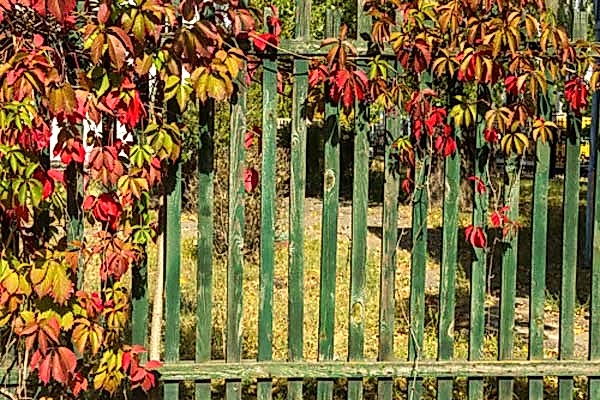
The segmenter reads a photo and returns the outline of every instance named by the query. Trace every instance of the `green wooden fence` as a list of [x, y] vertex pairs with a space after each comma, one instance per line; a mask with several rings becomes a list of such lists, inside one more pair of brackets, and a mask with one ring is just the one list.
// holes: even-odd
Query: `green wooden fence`
[[[394, 344], [394, 325], [397, 319], [395, 277], [397, 273], [399, 175], [392, 172], [390, 149], [386, 150], [383, 204], [378, 338], [365, 337], [368, 192], [369, 182], [369, 106], [356, 105], [353, 167], [351, 277], [347, 304], [335, 304], [340, 168], [340, 110], [336, 104], [325, 104], [324, 192], [323, 197], [318, 359], [305, 359], [303, 346], [305, 238], [306, 124], [303, 105], [308, 93], [308, 58], [283, 54], [265, 56], [263, 60], [263, 104], [262, 179], [258, 359], [242, 360], [242, 316], [244, 312], [243, 273], [244, 192], [243, 177], [246, 89], [242, 81], [231, 105], [228, 254], [225, 360], [211, 360], [213, 217], [213, 161], [214, 104], [203, 105], [200, 114], [198, 209], [197, 322], [195, 362], [179, 360], [180, 326], [180, 266], [181, 166], [174, 165], [170, 174], [170, 191], [166, 200], [165, 261], [165, 364], [160, 370], [165, 399], [178, 398], [180, 381], [195, 382], [195, 399], [210, 399], [212, 380], [225, 379], [227, 400], [241, 399], [242, 380], [257, 380], [257, 396], [261, 399], [272, 398], [272, 378], [287, 379], [289, 399], [302, 399], [304, 379], [317, 378], [317, 399], [333, 399], [335, 378], [347, 378], [347, 397], [352, 400], [363, 398], [363, 378], [378, 378], [378, 396], [381, 400], [396, 398], [394, 378], [406, 378], [408, 383], [405, 395], [416, 400], [422, 396], [424, 378], [437, 378], [437, 399], [452, 399], [456, 376], [468, 378], [468, 399], [484, 399], [484, 377], [499, 377], [498, 390], [493, 398], [512, 399], [514, 377], [529, 377], [529, 398], [544, 398], [543, 376], [559, 376], [560, 400], [573, 399], [573, 376], [589, 376], [590, 399], [600, 399], [600, 240], [594, 240], [591, 285], [589, 361], [574, 359], [574, 327], [578, 243], [579, 181], [578, 133], [575, 122], [569, 126], [564, 202], [564, 227], [560, 313], [560, 349], [558, 359], [544, 359], [544, 305], [546, 292], [549, 144], [537, 143], [532, 219], [529, 360], [513, 360], [518, 236], [514, 235], [504, 241], [501, 260], [501, 294], [497, 360], [485, 360], [483, 354], [486, 331], [486, 301], [489, 254], [482, 249], [475, 249], [470, 274], [469, 352], [467, 359], [455, 359], [453, 349], [456, 306], [457, 253], [459, 238], [459, 202], [461, 162], [458, 154], [444, 160], [443, 233], [439, 297], [438, 360], [423, 359], [424, 322], [427, 311], [425, 296], [428, 204], [427, 173], [431, 159], [417, 158], [415, 190], [412, 200], [412, 243], [408, 359], [399, 359]], [[289, 208], [288, 325], [288, 357], [284, 360], [272, 360], [275, 221], [275, 185], [277, 98], [276, 77], [279, 57], [293, 58], [293, 90]], [[310, 0], [296, 0], [296, 37], [281, 44], [299, 55], [309, 56], [321, 52], [318, 43], [309, 39]], [[519, 216], [520, 167], [516, 158], [506, 161], [504, 194], [513, 220]], [[343, 307], [349, 307], [348, 360], [334, 360], [335, 312]], [[488, 182], [488, 145], [483, 139], [484, 116], [479, 114], [476, 137], [475, 176]], [[474, 192], [472, 224], [485, 227], [488, 219], [488, 193]], [[147, 295], [141, 294], [133, 304], [133, 332], [147, 332]], [[400, 118], [388, 116], [385, 125], [391, 142], [401, 134]], [[364, 360], [364, 341], [379, 340], [378, 360]], [[370, 22], [361, 11], [364, 0], [358, 0], [358, 34], [370, 31]], [[328, 12], [326, 34], [336, 35], [340, 22], [337, 12]], [[600, 239], [600, 203], [595, 203], [594, 235]], [[134, 276], [134, 287], [146, 287], [146, 276]], [[550, 104], [542, 104], [546, 119], [553, 117]], [[357, 48], [364, 53], [366, 44], [356, 39]], [[141, 344], [147, 339], [136, 333], [133, 339]], [[171, 111], [177, 115], [176, 105], [170, 104]]]

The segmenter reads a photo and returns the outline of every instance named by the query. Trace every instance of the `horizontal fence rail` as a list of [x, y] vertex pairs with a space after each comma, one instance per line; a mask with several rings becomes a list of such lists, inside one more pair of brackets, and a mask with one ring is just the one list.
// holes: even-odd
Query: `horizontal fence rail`
[[165, 364], [161, 369], [161, 376], [164, 381], [179, 381], [201, 379], [240, 379], [245, 380], [261, 378], [332, 378], [383, 377], [500, 377], [579, 376], [596, 376], [600, 370], [600, 361], [588, 361], [584, 360], [572, 361], [505, 360], [495, 361], [468, 361], [458, 360], [450, 361], [420, 360], [417, 368], [412, 361], [382, 361], [340, 362], [325, 361], [315, 362], [247, 362], [238, 363], [214, 362], [202, 364], [182, 362], [174, 364]]

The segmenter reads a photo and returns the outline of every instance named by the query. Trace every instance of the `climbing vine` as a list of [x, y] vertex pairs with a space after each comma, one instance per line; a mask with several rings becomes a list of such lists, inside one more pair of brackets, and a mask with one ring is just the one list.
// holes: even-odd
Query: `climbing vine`
[[[411, 123], [411, 132], [394, 143], [397, 158], [409, 171], [402, 186], [407, 192], [414, 189], [414, 166], [415, 154], [423, 158], [431, 156], [450, 157], [463, 147], [474, 148], [477, 129], [484, 127], [483, 136], [490, 150], [503, 153], [506, 159], [520, 159], [533, 150], [535, 141], [547, 142], [556, 139], [559, 129], [541, 105], [544, 101], [554, 106], [559, 100], [565, 103], [572, 118], [578, 118], [587, 109], [589, 94], [597, 88], [600, 73], [596, 62], [600, 49], [597, 44], [584, 41], [573, 42], [553, 11], [542, 0], [413, 0], [367, 0], [364, 9], [373, 19], [369, 48], [373, 55], [369, 62], [368, 77], [357, 68], [356, 51], [345, 38], [346, 29], [342, 28], [340, 37], [323, 40], [323, 47], [330, 48], [325, 58], [314, 61], [310, 79], [312, 98], [339, 103], [348, 112], [356, 101], [367, 101], [392, 113], [400, 111], [409, 115]], [[506, 206], [497, 204], [490, 221], [493, 226], [502, 229], [505, 236], [513, 232], [517, 223], [508, 219]], [[471, 226], [466, 231], [466, 239], [475, 247], [486, 247], [486, 236], [483, 227]], [[473, 177], [476, 192], [481, 193], [492, 188], [493, 182]], [[584, 79], [587, 73], [592, 77], [588, 80]]]
[[[155, 360], [143, 362], [144, 347], [127, 344], [131, 308], [127, 272], [145, 263], [145, 248], [161, 228], [152, 223], [150, 204], [152, 195], [162, 191], [166, 169], [178, 161], [184, 128], [178, 118], [191, 102], [226, 101], [235, 93], [246, 58], [242, 44], [253, 39], [257, 51], [262, 48], [259, 38], [273, 43], [279, 33], [275, 14], [270, 19], [271, 32], [255, 33], [254, 16], [243, 2], [182, 0], [178, 5], [160, 0], [99, 0], [95, 1], [55, 0], [0, 0], [0, 271], [0, 338], [3, 348], [16, 349], [18, 387], [14, 395], [19, 398], [31, 396], [27, 388], [40, 388], [37, 396], [73, 398], [113, 395], [128, 389], [149, 391], [156, 383], [155, 369], [161, 364]], [[96, 273], [102, 285], [92, 290], [85, 278]], [[59, 136], [56, 144], [50, 145], [53, 131]], [[52, 154], [59, 160], [56, 164], [50, 162]]]

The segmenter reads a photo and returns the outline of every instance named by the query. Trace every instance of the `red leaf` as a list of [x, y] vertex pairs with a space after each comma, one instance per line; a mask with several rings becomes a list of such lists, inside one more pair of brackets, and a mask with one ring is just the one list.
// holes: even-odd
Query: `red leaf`
[[328, 67], [323, 64], [319, 64], [317, 68], [312, 68], [309, 73], [309, 83], [310, 87], [314, 87], [322, 83], [326, 80], [330, 73]]
[[484, 138], [487, 142], [491, 144], [495, 144], [498, 140], [499, 136], [498, 131], [494, 128], [490, 129], [485, 129], [484, 132]]
[[47, 0], [47, 7], [50, 12], [59, 22], [63, 23], [68, 16], [75, 10], [76, 6], [76, 0]]
[[449, 125], [444, 125], [443, 133], [437, 136], [434, 145], [438, 153], [439, 153], [445, 157], [447, 157], [455, 153], [457, 149], [457, 145], [455, 140], [452, 136], [452, 127]]
[[61, 160], [64, 164], [68, 165], [72, 162], [79, 163], [83, 163], [85, 159], [85, 150], [81, 141], [80, 140], [70, 139], [62, 150], [61, 155]]
[[96, 197], [92, 195], [88, 195], [85, 199], [82, 205], [82, 207], [85, 211], [89, 211], [94, 205], [96, 201]]
[[249, 193], [253, 191], [257, 187], [259, 179], [259, 175], [255, 168], [246, 168], [244, 174], [244, 186], [245, 190]]
[[410, 194], [412, 191], [412, 180], [408, 178], [407, 178], [403, 180], [402, 185], [403, 190], [408, 194]]
[[139, 93], [137, 90], [133, 90], [133, 95], [130, 100], [127, 109], [126, 113], [126, 117], [124, 121], [127, 126], [133, 129], [137, 126], [142, 117], [145, 117], [146, 113]]
[[33, 38], [34, 46], [39, 47], [43, 46], [44, 42], [44, 37], [38, 34], [34, 34]]
[[584, 109], [588, 107], [588, 100], [589, 92], [586, 84], [581, 78], [577, 77], [570, 80], [565, 84], [565, 97], [571, 108], [579, 115]]
[[279, 46], [279, 41], [278, 37], [271, 33], [262, 33], [262, 34], [254, 36], [253, 40], [253, 44], [257, 52], [265, 52], [267, 47], [271, 48]]
[[148, 370], [154, 370], [159, 368], [163, 365], [162, 364], [160, 361], [156, 360], [149, 360], [144, 366], [145, 369]]
[[518, 78], [515, 76], [510, 75], [512, 76], [507, 76], [505, 80], [505, 85], [507, 92], [511, 94], [512, 95], [517, 96], [519, 92], [518, 83]]
[[482, 179], [478, 177], [474, 176], [472, 176], [468, 178], [468, 179], [475, 182], [475, 188], [477, 193], [482, 194], [486, 192], [486, 186]]
[[38, 375], [40, 379], [44, 384], [48, 384], [50, 380], [51, 374], [51, 364], [52, 354], [46, 354], [41, 362], [38, 367]]
[[82, 374], [78, 372], [74, 376], [70, 383], [71, 390], [75, 396], [79, 396], [79, 395], [82, 391], [86, 391], [88, 386], [88, 382], [86, 378], [84, 378]]
[[436, 127], [440, 125], [444, 124], [446, 118], [447, 112], [444, 108], [438, 107], [434, 107], [431, 112], [426, 122], [426, 126], [429, 133], [429, 135], [433, 135]]
[[487, 239], [485, 233], [481, 227], [476, 227], [471, 225], [466, 228], [465, 232], [466, 240], [475, 248], [486, 248]]
[[49, 176], [46, 172], [39, 168], [34, 172], [33, 177], [41, 183], [43, 187], [43, 193], [42, 198], [45, 200], [52, 194], [54, 190], [54, 181]]
[[507, 206], [505, 206], [500, 209], [498, 209], [494, 210], [490, 217], [491, 223], [494, 228], [498, 228], [505, 224], [509, 223], [509, 219], [506, 214], [510, 208]]
[[254, 126], [253, 128], [246, 133], [245, 138], [244, 145], [245, 143], [245, 148], [248, 150], [253, 146], [255, 142], [256, 137], [259, 141], [259, 147], [260, 145], [260, 138], [262, 134], [262, 131], [260, 127]]
[[101, 24], [105, 24], [107, 23], [110, 16], [110, 9], [107, 3], [103, 2], [99, 7], [98, 12], [98, 22]]
[[129, 351], [125, 352], [124, 351], [122, 358], [122, 369], [126, 371], [129, 370], [130, 365], [132, 360], [131, 352]]

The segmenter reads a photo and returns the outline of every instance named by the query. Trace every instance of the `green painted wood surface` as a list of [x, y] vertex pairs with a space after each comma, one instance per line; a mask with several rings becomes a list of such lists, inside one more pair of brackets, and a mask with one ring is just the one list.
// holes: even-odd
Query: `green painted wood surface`
[[[394, 344], [395, 300], [395, 280], [397, 260], [398, 225], [398, 217], [399, 175], [396, 169], [397, 165], [392, 154], [392, 147], [394, 143], [401, 135], [401, 126], [399, 117], [387, 116], [385, 120], [389, 139], [386, 144], [384, 170], [384, 196], [383, 200], [381, 268], [380, 277], [379, 322], [379, 338], [378, 361], [391, 361], [394, 357]], [[378, 386], [378, 398], [382, 400], [392, 398], [393, 390], [393, 379], [379, 379]]]
[[[165, 244], [164, 260], [165, 270], [165, 323], [164, 327], [165, 335], [165, 361], [170, 362], [177, 361], [179, 357], [180, 331], [180, 287], [181, 231], [180, 223], [181, 217], [181, 162], [170, 165], [167, 179], [166, 210], [166, 227], [164, 236]], [[164, 384], [164, 398], [177, 398], [179, 392], [177, 384]]]
[[[471, 266], [470, 295], [470, 320], [469, 343], [469, 353], [468, 357], [470, 361], [480, 360], [483, 356], [485, 332], [485, 310], [487, 266], [487, 256], [486, 249], [473, 248], [473, 260]], [[478, 113], [475, 143], [476, 147], [474, 165], [475, 176], [487, 185], [489, 181], [488, 173], [489, 157], [489, 146], [484, 139], [485, 121], [484, 115]], [[474, 186], [473, 195], [473, 202], [472, 225], [481, 227], [486, 232], [487, 225], [489, 196], [487, 191], [479, 193]], [[468, 383], [469, 400], [483, 400], [483, 379], [470, 379]]]
[[[369, 117], [369, 107], [363, 103], [356, 104], [357, 115], [355, 122], [352, 212], [352, 236], [349, 311], [349, 341], [348, 356], [349, 360], [361, 360], [364, 354], [366, 299], [365, 295], [367, 260], [368, 195], [369, 171], [369, 134], [370, 130]], [[357, 400], [362, 398], [362, 379], [348, 381], [348, 400]], [[364, 62], [360, 67], [365, 68]]]
[[[532, 218], [531, 269], [530, 312], [529, 359], [544, 359], [544, 309], [545, 304], [547, 249], [548, 205], [549, 172], [550, 166], [550, 143], [539, 138], [535, 144], [536, 158], [534, 182], [533, 207]], [[539, 112], [546, 120], [552, 120], [552, 101], [553, 97], [552, 88], [549, 88], [549, 93], [539, 96], [538, 104]], [[544, 399], [544, 386], [543, 377], [529, 379], [529, 399]]]
[[[425, 309], [425, 283], [427, 252], [427, 210], [428, 196], [426, 184], [426, 179], [428, 168], [428, 162], [427, 157], [415, 156], [415, 187], [412, 204], [412, 235], [413, 241], [411, 259], [410, 318], [409, 348], [408, 357], [412, 361], [420, 360], [422, 355]], [[408, 388], [409, 399], [421, 399], [422, 395], [423, 383], [421, 378], [410, 378]]]
[[[66, 206], [67, 210], [66, 217], [66, 233], [68, 245], [74, 250], [80, 247], [79, 243], [83, 240], [84, 231], [83, 208], [82, 210], [84, 192], [83, 189], [83, 166], [72, 162], [66, 167], [65, 174], [65, 178], [67, 194]], [[79, 289], [83, 287], [84, 275], [84, 269], [81, 261], [77, 273], [77, 286]]]
[[[225, 359], [229, 362], [240, 361], [242, 348], [242, 328], [241, 324], [243, 305], [243, 267], [244, 207], [244, 165], [245, 161], [244, 142], [246, 131], [246, 89], [245, 84], [240, 78], [237, 83], [237, 90], [231, 103], [230, 139], [229, 150], [229, 221], [228, 244], [227, 293], [226, 349]], [[226, 382], [226, 400], [241, 399], [241, 384], [238, 380]]]
[[[305, 114], [305, 101], [308, 95], [308, 62], [303, 59], [293, 59], [293, 84], [290, 169], [290, 201], [289, 224], [289, 255], [288, 278], [288, 360], [293, 361], [298, 361], [303, 359], [304, 299], [304, 241], [306, 158], [307, 128]], [[296, 0], [295, 31], [295, 39], [306, 41], [310, 39], [310, 0]], [[288, 380], [288, 399], [293, 400], [302, 399], [302, 379]]]
[[[319, 329], [318, 354], [319, 360], [332, 360], [334, 353], [335, 301], [337, 251], [337, 238], [339, 199], [340, 157], [339, 142], [340, 138], [339, 115], [339, 105], [329, 100], [325, 103], [325, 128], [323, 133], [325, 137], [324, 162], [324, 186], [322, 219], [321, 252], [320, 294], [319, 301]], [[325, 33], [328, 38], [336, 35], [340, 27], [340, 15], [338, 11], [328, 10], [325, 28]], [[331, 400], [333, 396], [333, 380], [323, 380], [318, 382], [317, 389], [317, 400]]]
[[[272, 358], [273, 312], [273, 289], [275, 258], [275, 226], [276, 212], [275, 208], [276, 200], [276, 163], [277, 127], [276, 123], [278, 102], [277, 81], [277, 61], [273, 58], [263, 59], [263, 112], [262, 145], [261, 194], [261, 230], [260, 255], [259, 323], [258, 330], [258, 360], [268, 360]], [[262, 381], [257, 384], [257, 398], [270, 400], [272, 391], [272, 383], [268, 381]]]
[[[561, 360], [574, 358], [574, 341], [575, 337], [574, 322], [577, 296], [576, 291], [576, 276], [578, 253], [579, 192], [580, 164], [580, 135], [576, 127], [580, 125], [580, 121], [575, 120], [575, 116], [569, 115], [566, 142], [566, 158], [563, 203], [563, 247], [561, 293], [560, 316], [560, 347], [559, 355]], [[573, 380], [569, 378], [559, 380], [559, 388], [560, 400], [572, 399], [574, 386]]]
[[315, 361], [287, 362], [283, 361], [261, 362], [252, 361], [237, 363], [227, 363], [220, 361], [199, 364], [191, 362], [167, 363], [159, 369], [163, 382], [174, 382], [198, 379], [224, 379], [239, 378], [245, 381], [260, 378], [280, 378], [303, 377], [310, 379], [328, 378], [330, 379], [368, 377], [400, 377], [414, 376], [438, 378], [443, 377], [511, 377], [564, 376], [595, 376], [600, 369], [600, 360], [568, 360], [562, 361], [545, 359], [547, 360], [482, 360], [478, 361], [456, 360], [449, 361], [431, 360], [420, 360], [417, 368], [413, 361], [400, 361], [378, 362], [374, 360], [354, 361]]
[[[453, 358], [454, 352], [454, 326], [456, 301], [455, 296], [456, 272], [458, 241], [458, 210], [460, 187], [460, 171], [461, 161], [458, 152], [444, 159], [445, 167], [445, 183], [443, 213], [442, 252], [442, 258], [440, 276], [439, 307], [438, 352], [438, 360], [449, 360]], [[451, 400], [453, 391], [453, 379], [438, 380], [438, 387], [437, 396], [438, 400]]]
[[[199, 123], [200, 133], [198, 147], [198, 234], [197, 255], [197, 290], [196, 329], [196, 352], [195, 357], [197, 362], [209, 361], [211, 357], [212, 306], [213, 262], [214, 214], [214, 145], [213, 141], [214, 127], [214, 102], [210, 100], [205, 104], [200, 104], [199, 115]], [[196, 383], [195, 391], [197, 400], [210, 400], [210, 381]]]
[[131, 318], [131, 338], [132, 344], [136, 344], [145, 346], [148, 332], [148, 315], [149, 311], [148, 302], [148, 281], [147, 283], [148, 264], [147, 255], [143, 255], [132, 270], [132, 296], [131, 305], [132, 309]]
[[[597, 172], [595, 178], [595, 197], [593, 227], [592, 266], [590, 292], [591, 296], [590, 303], [590, 313], [589, 340], [590, 344], [589, 351], [589, 359], [593, 362], [600, 360], [600, 173]], [[600, 398], [600, 379], [596, 377], [592, 377], [589, 381], [588, 394], [589, 399]], [[595, 149], [596, 153], [596, 171], [600, 171], [600, 145]]]
[[[550, 154], [550, 142], [543, 143], [538, 137], [536, 144], [536, 162], [534, 182], [532, 225], [531, 268], [530, 316], [529, 359], [542, 359], [544, 355], [544, 319], [546, 266], [548, 205], [548, 189]], [[543, 399], [544, 392], [543, 378], [529, 380], [529, 399]]]
[[[512, 358], [514, 338], [515, 314], [516, 281], [518, 246], [518, 232], [513, 232], [503, 240], [502, 268], [501, 277], [500, 312], [498, 354], [500, 360], [507, 360]], [[517, 221], [519, 214], [520, 168], [520, 159], [512, 154], [506, 161], [505, 170], [504, 201], [509, 208], [507, 215], [511, 221]], [[500, 379], [498, 385], [498, 400], [513, 400], [513, 379]]]
[[[370, 108], [364, 102], [357, 102], [355, 106], [356, 117], [355, 122], [353, 181], [352, 214], [351, 280], [349, 309], [349, 339], [348, 360], [363, 360], [364, 354], [366, 304], [367, 300], [365, 296], [367, 261], [367, 250], [369, 183], [369, 137], [371, 128], [370, 121]], [[362, 11], [364, 7], [364, 0], [357, 0], [357, 27], [358, 37], [364, 34], [370, 35], [371, 30], [371, 17]], [[363, 398], [363, 382], [362, 378], [348, 380], [348, 400], [358, 400]], [[360, 60], [358, 67], [364, 71], [368, 71], [368, 63]]]

